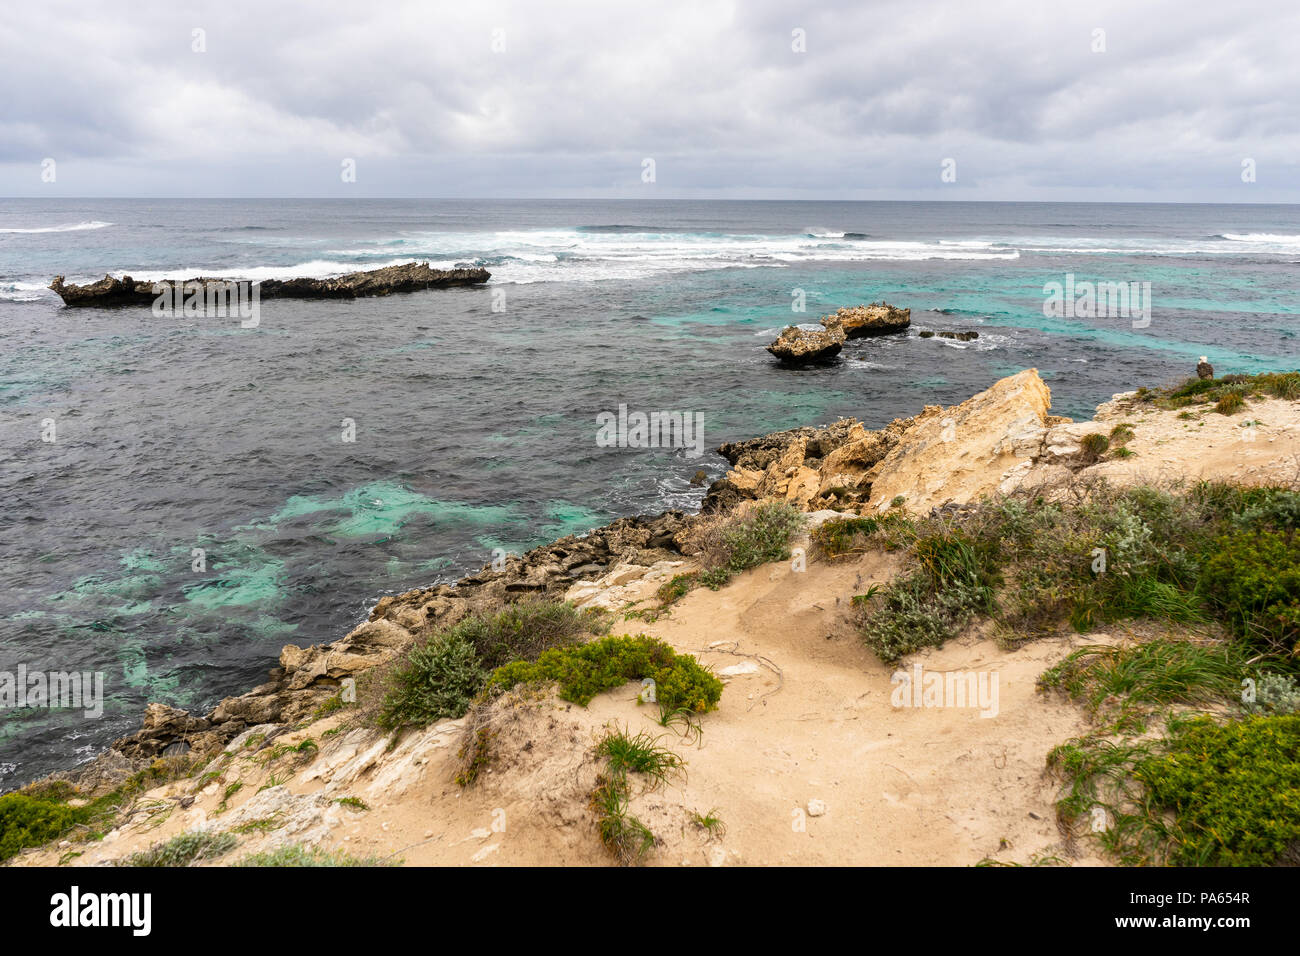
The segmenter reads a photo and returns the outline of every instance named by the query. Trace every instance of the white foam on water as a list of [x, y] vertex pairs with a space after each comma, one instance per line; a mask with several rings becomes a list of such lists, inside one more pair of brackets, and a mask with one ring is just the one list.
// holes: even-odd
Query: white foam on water
[[41, 301], [55, 296], [44, 283], [34, 282], [12, 281], [14, 282], [0, 282], [0, 301], [27, 302]]
[[32, 227], [0, 227], [0, 233], [7, 234], [28, 234], [51, 233], [70, 232], [99, 229], [109, 227], [115, 224], [110, 222], [96, 221], [88, 221], [79, 223], [54, 226]]

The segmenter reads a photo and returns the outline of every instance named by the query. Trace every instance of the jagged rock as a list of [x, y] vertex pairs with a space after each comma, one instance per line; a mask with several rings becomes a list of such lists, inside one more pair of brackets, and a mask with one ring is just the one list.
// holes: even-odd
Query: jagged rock
[[[433, 269], [426, 263], [414, 262], [323, 279], [299, 278], [284, 280], [264, 280], [257, 283], [259, 297], [264, 298], [352, 298], [385, 295], [426, 289], [481, 284], [490, 279], [490, 273], [482, 268], [442, 270]], [[61, 275], [55, 277], [49, 288], [60, 296], [67, 306], [151, 305], [163, 292], [171, 294], [174, 286], [179, 285], [182, 299], [196, 288], [231, 291], [233, 280], [198, 277], [177, 282], [169, 281], [137, 280], [128, 275], [118, 279], [108, 275], [97, 282], [86, 285], [67, 284]]]
[[767, 349], [785, 364], [799, 365], [828, 360], [840, 352], [846, 337], [844, 330], [839, 327], [823, 330], [815, 330], [803, 329], [797, 326], [787, 326]]
[[851, 339], [901, 332], [910, 325], [910, 309], [899, 309], [884, 303], [871, 303], [873, 304], [841, 308], [835, 314], [821, 318], [821, 323], [829, 332], [840, 328], [845, 334], [846, 338]]
[[960, 341], [970, 341], [979, 337], [979, 333], [975, 331], [940, 331], [924, 330], [919, 333], [919, 338], [926, 338], [937, 337], [957, 340]]

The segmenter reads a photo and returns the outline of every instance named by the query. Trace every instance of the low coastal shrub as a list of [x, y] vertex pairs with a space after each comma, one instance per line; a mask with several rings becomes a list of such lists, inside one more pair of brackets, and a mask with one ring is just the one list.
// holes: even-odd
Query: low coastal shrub
[[1233, 391], [1226, 393], [1215, 402], [1214, 411], [1226, 415], [1231, 415], [1243, 409], [1246, 404], [1245, 400], [1240, 392]]
[[232, 834], [224, 832], [192, 831], [177, 836], [147, 850], [130, 855], [120, 865], [135, 867], [183, 867], [217, 859], [235, 847], [237, 840]]
[[236, 864], [241, 867], [363, 867], [400, 865], [401, 860], [374, 856], [360, 857], [351, 855], [343, 851], [333, 851], [317, 847], [308, 847], [297, 844], [275, 850], [248, 855]]
[[1240, 408], [1246, 398], [1257, 396], [1294, 400], [1300, 397], [1300, 372], [1293, 371], [1284, 373], [1264, 373], [1256, 375], [1228, 375], [1208, 379], [1190, 378], [1178, 384], [1156, 389], [1139, 388], [1135, 398], [1137, 402], [1153, 404], [1164, 409], [1175, 409], [1200, 404], [1218, 404], [1225, 401], [1228, 407]]
[[497, 669], [488, 680], [487, 691], [504, 691], [521, 684], [544, 682], [558, 684], [560, 698], [585, 706], [599, 693], [617, 688], [629, 682], [654, 679], [659, 704], [670, 711], [682, 708], [695, 713], [704, 713], [715, 709], [722, 693], [722, 682], [689, 655], [677, 653], [666, 643], [645, 635], [629, 636], [599, 638], [589, 643], [545, 651], [534, 661], [516, 661]]
[[1237, 634], [1263, 647], [1278, 650], [1292, 650], [1300, 639], [1300, 535], [1293, 530], [1239, 530], [1216, 539], [1209, 550], [1199, 588]]
[[0, 797], [0, 861], [9, 859], [23, 849], [42, 845], [61, 836], [75, 825], [85, 822], [88, 816], [85, 808], [75, 808], [54, 800], [39, 799], [22, 794], [10, 793]]
[[1092, 463], [1097, 461], [1109, 450], [1110, 442], [1106, 436], [1099, 433], [1089, 433], [1080, 440], [1080, 460], [1086, 463]]
[[921, 647], [941, 645], [976, 617], [993, 617], [1004, 640], [1012, 643], [1054, 632], [1066, 624], [1081, 632], [1116, 621], [1148, 619], [1192, 626], [1218, 620], [1256, 650], [1292, 652], [1300, 641], [1300, 491], [1282, 486], [1243, 488], [1213, 483], [1161, 488], [1146, 486], [1118, 488], [1101, 481], [1080, 483], [1066, 501], [1025, 494], [990, 500], [964, 511], [907, 520], [885, 519], [865, 538], [848, 526], [825, 533], [831, 550], [870, 546], [905, 548], [915, 565], [870, 598], [854, 598], [859, 628], [868, 644], [887, 662]]
[[888, 664], [925, 646], [940, 646], [955, 635], [978, 615], [994, 611], [994, 590], [1000, 579], [998, 550], [995, 542], [978, 540], [959, 530], [946, 529], [918, 535], [910, 549], [920, 568], [898, 578], [876, 592], [875, 598], [853, 601], [862, 639]]
[[598, 609], [582, 610], [564, 601], [530, 600], [511, 604], [492, 615], [472, 615], [450, 628], [449, 632], [473, 645], [484, 666], [490, 671], [514, 660], [534, 660], [543, 650], [576, 642], [586, 634], [606, 633], [610, 618]]
[[876, 519], [860, 517], [833, 518], [823, 523], [811, 532], [811, 539], [825, 555], [832, 558], [865, 550], [870, 540], [880, 528], [880, 524]]
[[[1166, 842], [1165, 855], [1173, 865], [1214, 866], [1300, 865], [1300, 766], [1300, 716], [1252, 717], [1221, 724], [1205, 716], [1176, 725], [1161, 754], [1150, 756], [1136, 764], [1135, 775], [1146, 788], [1151, 822]], [[1172, 813], [1174, 822], [1166, 827], [1158, 815]]]
[[417, 642], [388, 667], [378, 679], [381, 689], [374, 719], [379, 727], [391, 730], [425, 726], [435, 721], [463, 716], [493, 670], [513, 661], [532, 661], [548, 649], [575, 645], [586, 635], [608, 631], [610, 617], [604, 612], [577, 609], [565, 601], [529, 600], [509, 605], [494, 614], [476, 614]]
[[1256, 683], [1254, 700], [1247, 699], [1243, 704], [1250, 713], [1266, 715], [1286, 715], [1300, 713], [1300, 680], [1289, 674], [1265, 672], [1261, 674]]
[[658, 588], [656, 594], [657, 599], [665, 606], [674, 603], [683, 597], [696, 586], [699, 576], [698, 572], [690, 572], [685, 574], [677, 574]]
[[698, 581], [715, 590], [736, 574], [769, 562], [786, 560], [791, 557], [790, 540], [804, 524], [805, 515], [785, 502], [765, 502], [719, 521], [700, 525], [692, 535], [691, 541], [699, 550], [699, 558], [705, 569]]
[[407, 653], [405, 663], [393, 673], [392, 688], [385, 696], [378, 715], [378, 725], [392, 731], [404, 727], [421, 727], [438, 720], [462, 717], [488, 677], [474, 645], [455, 630], [435, 636]]

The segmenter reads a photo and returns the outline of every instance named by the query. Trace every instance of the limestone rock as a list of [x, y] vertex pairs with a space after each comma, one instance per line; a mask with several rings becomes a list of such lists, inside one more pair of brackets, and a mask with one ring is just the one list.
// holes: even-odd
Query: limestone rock
[[821, 319], [821, 324], [829, 331], [842, 330], [848, 339], [867, 337], [904, 331], [910, 324], [910, 309], [899, 309], [884, 303], [871, 303], [873, 304], [841, 308], [834, 314]]
[[828, 360], [837, 355], [842, 349], [846, 334], [843, 328], [837, 327], [820, 330], [803, 329], [797, 326], [787, 326], [773, 343], [766, 347], [768, 351], [787, 365], [799, 365]]

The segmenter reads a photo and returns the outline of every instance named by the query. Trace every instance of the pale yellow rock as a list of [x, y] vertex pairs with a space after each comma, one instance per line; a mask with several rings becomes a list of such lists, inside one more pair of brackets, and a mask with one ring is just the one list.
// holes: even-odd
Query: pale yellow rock
[[897, 496], [904, 496], [904, 509], [921, 513], [950, 501], [970, 502], [1003, 489], [1008, 473], [1032, 460], [1037, 447], [1032, 438], [1035, 430], [1045, 430], [1051, 392], [1033, 368], [1001, 380], [962, 404], [948, 408], [928, 406], [903, 433], [897, 445], [874, 468], [870, 508], [884, 511]]

